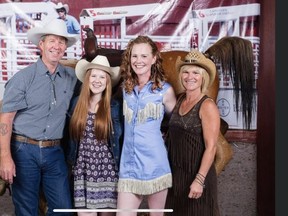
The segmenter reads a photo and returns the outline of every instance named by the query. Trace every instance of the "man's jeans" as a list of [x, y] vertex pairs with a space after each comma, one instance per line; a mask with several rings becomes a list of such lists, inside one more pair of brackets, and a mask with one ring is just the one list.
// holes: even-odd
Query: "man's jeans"
[[15, 141], [11, 141], [11, 149], [12, 155], [16, 168], [16, 176], [13, 181], [12, 188], [12, 197], [15, 208], [15, 212], [17, 216], [38, 216], [39, 190], [41, 186], [47, 200], [48, 210], [47, 215], [71, 215], [71, 213], [54, 213], [52, 209], [70, 209], [72, 208], [67, 165], [64, 158], [64, 154], [61, 146], [45, 147], [40, 148], [39, 146], [22, 142]]

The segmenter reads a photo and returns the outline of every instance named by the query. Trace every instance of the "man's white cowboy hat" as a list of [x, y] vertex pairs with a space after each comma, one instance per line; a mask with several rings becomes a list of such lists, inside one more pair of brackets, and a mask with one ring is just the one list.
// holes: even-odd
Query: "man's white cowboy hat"
[[54, 35], [61, 36], [67, 39], [67, 46], [69, 47], [76, 43], [79, 38], [79, 35], [77, 34], [69, 34], [67, 31], [67, 27], [65, 21], [55, 18], [41, 27], [37, 27], [29, 29], [27, 33], [27, 36], [30, 41], [34, 44], [38, 46], [38, 44], [42, 36], [47, 35]]
[[75, 72], [78, 79], [82, 82], [84, 81], [85, 76], [88, 69], [93, 69], [93, 68], [102, 70], [110, 74], [112, 85], [113, 87], [116, 86], [120, 79], [120, 67], [118, 66], [114, 67], [110, 67], [109, 61], [108, 60], [106, 56], [98, 55], [90, 62], [85, 59], [83, 59], [79, 60], [75, 67]]
[[61, 2], [57, 3], [57, 5], [55, 7], [56, 10], [63, 8], [65, 9], [66, 13], [68, 13], [69, 9], [69, 8], [68, 4], [63, 4]]

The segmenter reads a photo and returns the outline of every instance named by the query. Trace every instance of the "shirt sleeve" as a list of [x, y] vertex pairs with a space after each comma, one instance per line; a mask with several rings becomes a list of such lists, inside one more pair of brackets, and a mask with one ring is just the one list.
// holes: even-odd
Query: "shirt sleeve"
[[72, 24], [75, 31], [79, 34], [80, 32], [80, 25], [78, 21], [75, 17], [72, 16]]
[[23, 109], [27, 107], [27, 103], [25, 95], [26, 93], [26, 84], [23, 79], [22, 74], [18, 74], [19, 72], [16, 74], [6, 83], [5, 88], [3, 99], [2, 112], [12, 112], [17, 111]]

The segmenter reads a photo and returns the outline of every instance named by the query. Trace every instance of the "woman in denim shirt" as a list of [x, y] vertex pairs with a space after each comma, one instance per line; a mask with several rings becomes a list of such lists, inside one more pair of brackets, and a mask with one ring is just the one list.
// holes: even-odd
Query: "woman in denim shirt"
[[[176, 103], [176, 99], [174, 91], [172, 87], [166, 80], [165, 73], [162, 64], [162, 59], [156, 44], [147, 36], [139, 36], [129, 42], [123, 56], [121, 70], [123, 81], [122, 87], [123, 99], [124, 129], [124, 138], [120, 166], [118, 189], [118, 196], [117, 209], [138, 209], [144, 197], [147, 198], [148, 207], [151, 209], [164, 209], [166, 197], [169, 186], [172, 187], [172, 176], [167, 153], [160, 127], [165, 113], [169, 116]], [[117, 212], [117, 216], [136, 216], [138, 213], [131, 211]], [[163, 212], [154, 212], [151, 210], [150, 216], [164, 216]]]
[[[72, 162], [72, 169], [74, 189], [74, 204], [75, 208], [88, 209], [99, 209], [116, 208], [117, 197], [118, 167], [120, 151], [120, 141], [122, 133], [122, 124], [121, 120], [122, 116], [122, 103], [116, 100], [111, 100], [112, 88], [119, 82], [120, 76], [119, 67], [111, 67], [106, 57], [99, 55], [90, 62], [84, 59], [80, 60], [75, 67], [76, 74], [79, 80], [83, 83], [80, 95], [72, 101], [72, 107], [70, 111], [71, 116], [69, 124], [70, 144], [70, 153], [68, 156], [68, 161]], [[99, 212], [99, 216], [111, 216], [116, 213], [111, 212]], [[86, 215], [83, 211], [77, 215]]]

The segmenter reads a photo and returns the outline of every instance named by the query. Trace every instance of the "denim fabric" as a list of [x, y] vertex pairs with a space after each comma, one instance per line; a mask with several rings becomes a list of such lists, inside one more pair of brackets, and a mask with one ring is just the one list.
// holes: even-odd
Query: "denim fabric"
[[72, 207], [71, 196], [68, 175], [68, 169], [61, 146], [45, 147], [40, 148], [39, 146], [11, 140], [11, 147], [12, 155], [16, 168], [16, 176], [12, 185], [12, 197], [15, 208], [15, 212], [16, 216], [38, 216], [39, 190], [41, 186], [47, 200], [48, 210], [47, 215], [58, 215], [56, 216], [73, 215], [70, 213], [54, 213], [52, 209], [71, 209]]
[[125, 118], [124, 125], [124, 137], [122, 153], [120, 165], [119, 180], [135, 182], [146, 181], [151, 184], [153, 180], [169, 175], [171, 172], [166, 149], [160, 128], [165, 111], [165, 108], [163, 102], [163, 98], [168, 89], [172, 87], [169, 83], [164, 83], [162, 89], [158, 89], [151, 91], [153, 83], [150, 81], [138, 92], [138, 86], [135, 86], [132, 93], [128, 94], [123, 89], [123, 113]]
[[[123, 109], [122, 102], [118, 100], [112, 98], [111, 103], [111, 115], [113, 126], [113, 130], [111, 136], [110, 134], [109, 144], [111, 148], [114, 158], [116, 162], [117, 168], [119, 168], [121, 151], [122, 147], [123, 139], [123, 124], [124, 126]], [[69, 131], [68, 129], [69, 125], [69, 121], [73, 113], [75, 107], [78, 100], [78, 97], [76, 97], [72, 99], [67, 119], [65, 133], [63, 143], [64, 141], [65, 151], [66, 159], [69, 164], [73, 165], [76, 161], [77, 154], [78, 148], [78, 142], [74, 140], [69, 138]]]
[[111, 146], [113, 155], [115, 160], [116, 160], [117, 168], [119, 168], [121, 151], [122, 147], [123, 139], [123, 127], [124, 123], [123, 108], [122, 103], [116, 100], [111, 100], [111, 115], [113, 127], [113, 131], [110, 137], [110, 142], [109, 142]]

